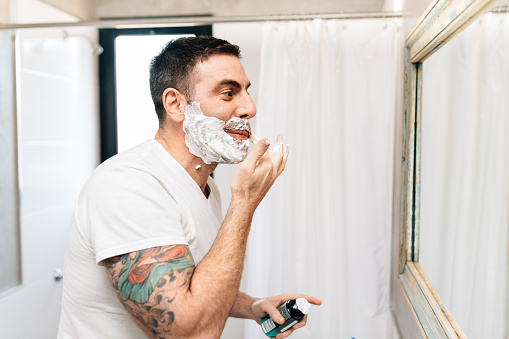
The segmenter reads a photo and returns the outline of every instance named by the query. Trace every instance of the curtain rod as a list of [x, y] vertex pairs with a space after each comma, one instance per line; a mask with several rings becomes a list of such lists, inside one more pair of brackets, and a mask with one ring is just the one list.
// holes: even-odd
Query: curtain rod
[[334, 14], [310, 14], [288, 15], [250, 16], [217, 17], [209, 16], [199, 16], [179, 17], [163, 18], [113, 19], [94, 21], [86, 21], [66, 22], [44, 23], [4, 24], [0, 24], [0, 30], [40, 28], [77, 27], [112, 28], [136, 28], [169, 27], [208, 25], [218, 23], [230, 23], [253, 22], [303, 20], [322, 19], [362, 19], [385, 18], [401, 18], [404, 12], [370, 12], [348, 13], [341, 12]]

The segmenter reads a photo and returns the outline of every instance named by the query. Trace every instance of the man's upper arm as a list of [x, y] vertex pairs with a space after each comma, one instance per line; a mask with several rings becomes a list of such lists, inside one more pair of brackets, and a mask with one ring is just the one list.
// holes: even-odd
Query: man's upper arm
[[119, 298], [138, 326], [142, 328], [147, 335], [154, 338], [162, 338], [168, 336], [177, 315], [179, 296], [182, 298], [188, 290], [191, 277], [194, 271], [194, 261], [187, 245], [171, 245], [166, 246], [155, 247], [105, 259], [103, 262], [110, 280], [117, 293]]

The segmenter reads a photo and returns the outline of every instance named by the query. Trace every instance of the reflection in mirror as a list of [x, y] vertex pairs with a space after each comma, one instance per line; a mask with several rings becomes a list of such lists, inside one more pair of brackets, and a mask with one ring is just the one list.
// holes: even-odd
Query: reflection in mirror
[[447, 309], [468, 338], [507, 338], [507, 296], [509, 207], [509, 14], [487, 13], [479, 18], [423, 63], [422, 108], [422, 143], [419, 263]]

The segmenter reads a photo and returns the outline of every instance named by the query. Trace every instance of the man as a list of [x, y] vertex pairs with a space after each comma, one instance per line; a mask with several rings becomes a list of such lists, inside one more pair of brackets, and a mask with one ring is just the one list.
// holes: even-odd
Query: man
[[[268, 139], [258, 141], [249, 155], [246, 150], [251, 137], [248, 120], [256, 115], [256, 108], [247, 91], [250, 84], [242, 66], [238, 47], [213, 37], [181, 38], [168, 44], [152, 62], [150, 72], [150, 87], [160, 127], [155, 138], [116, 156], [99, 166], [84, 187], [78, 199], [70, 228], [64, 266], [65, 275], [59, 338], [219, 338], [228, 316], [248, 318], [258, 321], [267, 314], [278, 324], [284, 320], [275, 307], [300, 295], [282, 295], [258, 300], [238, 291], [247, 240], [254, 211], [285, 166], [289, 148], [279, 145], [279, 150], [270, 156]], [[222, 220], [218, 190], [210, 175], [219, 163], [235, 163], [243, 160], [231, 183], [232, 198], [226, 217]], [[305, 319], [277, 337], [284, 338], [295, 329], [305, 325]], [[320, 299], [304, 296], [311, 304], [321, 304]]]

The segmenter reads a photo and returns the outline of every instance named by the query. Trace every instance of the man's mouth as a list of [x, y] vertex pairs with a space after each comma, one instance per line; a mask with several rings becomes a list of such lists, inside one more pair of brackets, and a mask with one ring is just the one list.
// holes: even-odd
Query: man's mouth
[[245, 120], [238, 118], [234, 118], [227, 122], [225, 126], [224, 131], [231, 136], [236, 140], [240, 139], [245, 140], [249, 138], [251, 134], [251, 128], [249, 122]]
[[244, 130], [227, 130], [226, 133], [233, 137], [234, 141], [235, 140], [241, 139], [244, 140], [248, 139], [250, 135], [248, 131]]

